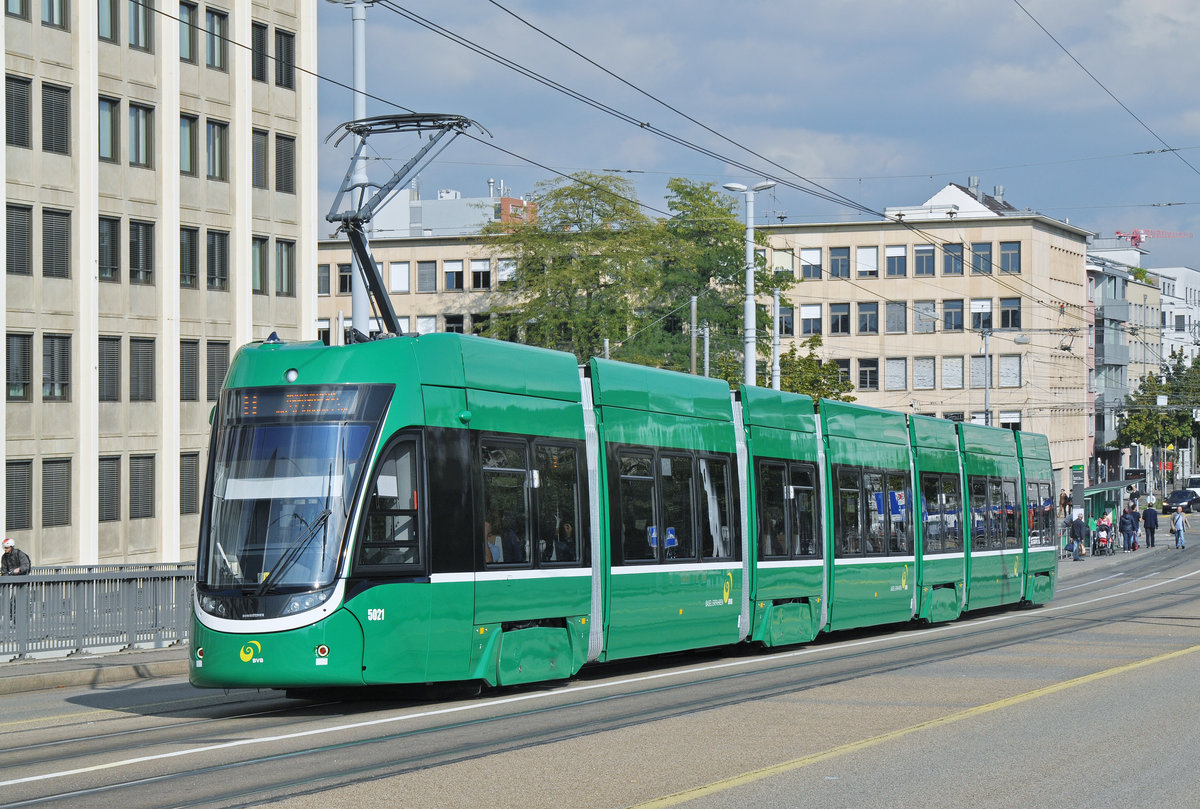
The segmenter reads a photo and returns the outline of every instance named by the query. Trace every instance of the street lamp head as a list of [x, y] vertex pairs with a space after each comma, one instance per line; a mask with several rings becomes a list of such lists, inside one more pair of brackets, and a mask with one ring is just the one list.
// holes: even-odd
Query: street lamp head
[[744, 192], [748, 190], [744, 184], [731, 182], [723, 185], [724, 189], [734, 192]]
[[751, 190], [757, 192], [769, 189], [775, 186], [777, 182], [764, 180], [754, 185]]

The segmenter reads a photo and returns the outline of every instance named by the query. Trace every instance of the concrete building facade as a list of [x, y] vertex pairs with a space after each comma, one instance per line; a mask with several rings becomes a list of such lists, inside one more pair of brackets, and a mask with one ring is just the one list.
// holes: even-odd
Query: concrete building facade
[[149, 3], [12, 0], [2, 21], [6, 61], [6, 194], [5, 375], [5, 530], [40, 564], [187, 560], [196, 541], [209, 431], [208, 417], [234, 350], [275, 330], [285, 339], [312, 336], [315, 318], [312, 274], [297, 269], [316, 264], [316, 0], [278, 0], [225, 4], [182, 2], [161, 12]]

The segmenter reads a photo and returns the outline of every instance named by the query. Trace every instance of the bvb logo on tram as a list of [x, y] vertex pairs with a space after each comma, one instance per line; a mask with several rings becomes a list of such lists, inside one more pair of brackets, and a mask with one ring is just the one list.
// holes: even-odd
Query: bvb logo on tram
[[252, 640], [242, 646], [239, 653], [240, 658], [243, 662], [252, 663], [263, 663], [265, 659], [261, 656], [262, 650], [262, 646], [258, 641]]

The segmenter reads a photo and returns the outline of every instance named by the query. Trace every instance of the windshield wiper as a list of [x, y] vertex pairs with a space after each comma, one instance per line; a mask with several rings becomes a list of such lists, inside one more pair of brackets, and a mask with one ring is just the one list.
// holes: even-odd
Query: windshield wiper
[[258, 597], [266, 593], [276, 579], [281, 578], [297, 561], [304, 550], [331, 516], [330, 508], [325, 508], [317, 517], [301, 537], [278, 561], [273, 569], [267, 573], [256, 589], [254, 596]]

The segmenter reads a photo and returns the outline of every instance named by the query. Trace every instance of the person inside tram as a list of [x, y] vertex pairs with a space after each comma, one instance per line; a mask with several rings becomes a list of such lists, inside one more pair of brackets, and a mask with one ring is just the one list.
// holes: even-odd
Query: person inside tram
[[497, 526], [499, 524], [495, 514], [489, 516], [485, 519], [484, 526], [484, 534], [485, 556], [487, 563], [492, 564], [503, 563], [503, 553], [500, 536], [493, 526]]

